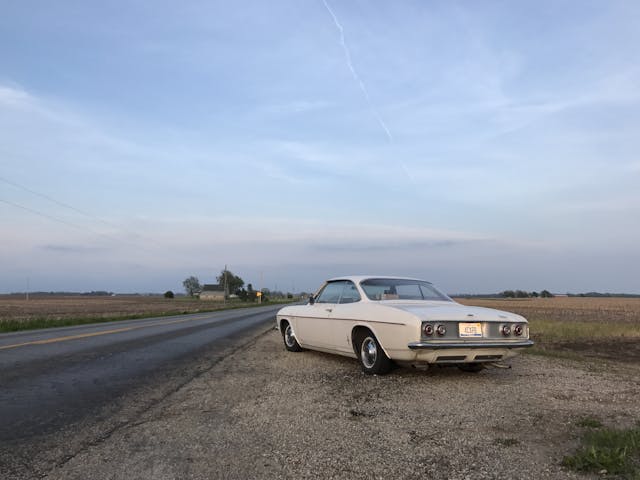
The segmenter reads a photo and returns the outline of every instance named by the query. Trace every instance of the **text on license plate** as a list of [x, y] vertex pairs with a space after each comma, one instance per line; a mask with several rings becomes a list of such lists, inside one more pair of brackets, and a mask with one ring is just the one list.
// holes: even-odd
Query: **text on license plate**
[[482, 337], [482, 323], [459, 323], [459, 337]]

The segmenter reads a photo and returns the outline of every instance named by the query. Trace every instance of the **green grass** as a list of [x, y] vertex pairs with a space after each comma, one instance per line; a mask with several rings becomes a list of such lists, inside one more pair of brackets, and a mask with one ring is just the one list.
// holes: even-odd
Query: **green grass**
[[581, 445], [574, 455], [566, 456], [562, 462], [564, 466], [576, 471], [597, 473], [605, 471], [607, 474], [620, 476], [620, 478], [640, 480], [640, 425], [630, 429], [620, 430], [608, 428], [592, 429], [585, 432], [581, 440]]
[[271, 301], [263, 304], [253, 303], [231, 304], [224, 307], [210, 308], [205, 308], [193, 310], [160, 312], [145, 312], [136, 314], [132, 314], [96, 316], [89, 315], [85, 316], [62, 318], [56, 318], [38, 317], [21, 320], [8, 319], [0, 320], [0, 333], [60, 327], [81, 325], [148, 318], [153, 318], [192, 314], [204, 313], [243, 308], [254, 308], [262, 306], [276, 305], [289, 302]]
[[577, 422], [577, 425], [584, 428], [599, 428], [603, 426], [603, 424], [597, 419], [593, 417], [589, 416], [585, 417], [584, 417]]
[[517, 445], [520, 443], [518, 439], [512, 438], [496, 438], [494, 441], [495, 444], [507, 447], [509, 447]]

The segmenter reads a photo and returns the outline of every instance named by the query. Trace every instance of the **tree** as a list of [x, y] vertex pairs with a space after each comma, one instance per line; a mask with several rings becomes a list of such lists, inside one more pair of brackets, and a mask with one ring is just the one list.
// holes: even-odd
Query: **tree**
[[514, 298], [515, 296], [515, 292], [512, 290], [507, 290], [502, 292], [502, 296], [506, 298]]
[[264, 288], [262, 289], [261, 290], [261, 302], [264, 303], [269, 301], [269, 297], [270, 297], [272, 293], [268, 288]]
[[237, 294], [241, 301], [242, 301], [246, 302], [248, 299], [248, 293], [246, 289], [243, 288], [239, 290]]
[[174, 293], [170, 290], [169, 290], [164, 293], [164, 298], [173, 299], [174, 297]]
[[545, 298], [551, 298], [554, 296], [549, 291], [545, 289], [540, 292], [540, 297]]
[[198, 278], [194, 276], [191, 276], [183, 281], [183, 285], [188, 295], [192, 297], [201, 290], [201, 285]]
[[217, 278], [218, 283], [225, 289], [225, 294], [236, 293], [240, 291], [244, 285], [244, 281], [238, 276], [237, 276], [227, 269], [223, 269], [220, 274]]

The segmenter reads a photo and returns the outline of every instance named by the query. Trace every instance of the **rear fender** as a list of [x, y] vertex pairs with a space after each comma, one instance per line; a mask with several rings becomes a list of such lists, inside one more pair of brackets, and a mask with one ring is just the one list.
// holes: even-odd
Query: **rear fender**
[[388, 352], [385, 347], [384, 343], [377, 332], [375, 327], [368, 323], [360, 322], [353, 326], [350, 334], [351, 336], [351, 343], [355, 354], [358, 359], [359, 357], [359, 351], [355, 341], [356, 332], [363, 329], [369, 330], [375, 337], [387, 357], [391, 358]]

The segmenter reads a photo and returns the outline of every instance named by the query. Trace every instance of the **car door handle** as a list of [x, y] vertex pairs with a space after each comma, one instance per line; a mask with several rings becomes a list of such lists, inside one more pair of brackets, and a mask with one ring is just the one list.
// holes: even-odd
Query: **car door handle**
[[330, 308], [324, 309], [328, 312], [332, 312], [332, 309]]

